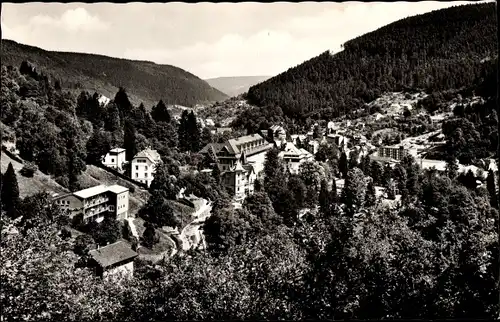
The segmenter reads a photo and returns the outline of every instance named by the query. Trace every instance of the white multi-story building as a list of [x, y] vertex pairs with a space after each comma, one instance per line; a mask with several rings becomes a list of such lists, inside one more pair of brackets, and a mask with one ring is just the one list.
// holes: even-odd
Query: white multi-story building
[[114, 148], [108, 152], [104, 158], [103, 162], [102, 162], [104, 166], [115, 169], [119, 171], [123, 171], [123, 167], [126, 162], [126, 150], [122, 148]]
[[149, 147], [144, 150], [140, 152], [135, 156], [131, 162], [131, 178], [136, 181], [147, 184], [147, 187], [149, 187], [154, 178], [154, 174], [158, 165], [161, 161], [161, 158], [157, 151], [152, 149]]
[[236, 200], [242, 200], [247, 196], [253, 193], [254, 185], [255, 180], [263, 173], [265, 158], [268, 151], [273, 148], [273, 144], [268, 143], [260, 134], [254, 134], [228, 140], [226, 143], [211, 143], [204, 147], [200, 152], [202, 154], [207, 154], [211, 155], [212, 159], [217, 160], [218, 165], [221, 172], [221, 182], [233, 195]]
[[95, 220], [101, 220], [106, 215], [112, 215], [118, 220], [122, 220], [128, 218], [129, 200], [129, 189], [125, 187], [118, 185], [107, 186], [103, 185], [99, 185], [72, 193], [60, 195], [55, 195], [53, 199], [56, 204], [60, 206], [63, 210], [67, 210], [70, 214], [70, 218], [80, 215], [82, 216], [81, 220], [85, 223]]

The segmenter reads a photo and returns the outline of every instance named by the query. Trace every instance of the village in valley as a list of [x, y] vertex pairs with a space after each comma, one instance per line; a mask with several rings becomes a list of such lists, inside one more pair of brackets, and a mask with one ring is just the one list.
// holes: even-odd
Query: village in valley
[[[415, 136], [406, 137], [395, 144], [385, 145], [388, 134], [382, 136], [384, 128], [371, 134], [371, 141], [367, 137], [367, 127], [382, 120], [408, 118], [407, 113], [416, 107], [415, 95], [406, 101], [403, 93], [393, 93], [385, 96], [372, 104], [382, 106], [379, 113], [351, 120], [345, 119], [313, 124], [307, 133], [291, 134], [279, 123], [253, 134], [231, 138], [221, 142], [209, 143], [198, 152], [205, 159], [210, 161], [205, 168], [184, 170], [213, 175], [215, 165], [219, 182], [229, 192], [235, 208], [241, 208], [246, 197], [253, 194], [256, 182], [264, 179], [264, 167], [267, 152], [275, 148], [288, 173], [299, 175], [305, 164], [315, 164], [323, 168], [328, 166], [325, 150], [333, 151], [337, 162], [337, 172], [331, 176], [330, 187], [333, 179], [339, 196], [346, 180], [342, 168], [350, 168], [354, 165], [383, 168], [388, 165], [392, 168], [407, 156], [411, 156], [422, 169], [432, 169], [445, 172], [448, 167], [446, 160], [425, 158], [428, 152], [445, 143], [440, 128], [441, 122], [451, 115], [456, 104], [449, 107], [449, 113], [429, 117], [432, 127], [431, 131]], [[158, 229], [164, 241], [170, 245], [155, 252], [140, 246], [141, 237], [145, 230], [144, 221], [129, 209], [129, 188], [115, 184], [111, 185], [99, 185], [71, 193], [53, 194], [53, 202], [69, 212], [71, 219], [86, 223], [92, 221], [101, 222], [107, 214], [124, 223], [130, 239], [118, 241], [90, 252], [98, 272], [108, 274], [115, 272], [133, 272], [133, 261], [137, 256], [155, 261], [162, 260], [183, 251], [206, 248], [203, 233], [203, 224], [210, 215], [213, 201], [180, 191], [172, 202], [180, 205], [183, 210], [188, 209], [188, 221], [182, 229], [165, 226]], [[122, 147], [115, 147], [102, 157], [102, 166], [116, 171], [128, 180], [140, 185], [141, 189], [148, 189], [154, 180], [155, 170], [162, 162], [160, 154], [149, 147], [137, 153], [132, 160], [126, 160], [126, 150]], [[484, 184], [489, 170], [497, 171], [494, 159], [487, 159], [479, 166], [457, 164], [457, 172], [472, 175], [479, 186]], [[396, 184], [389, 182], [388, 185], [374, 186], [377, 197], [392, 207], [399, 207], [401, 195]], [[212, 135], [225, 134], [231, 136], [232, 127], [216, 127], [213, 119], [197, 117], [197, 121], [200, 131], [205, 127]], [[320, 209], [318, 204], [315, 208], [300, 209], [299, 219], [305, 215], [315, 213]], [[15, 145], [5, 141], [4, 148], [10, 147], [10, 151], [16, 153]], [[110, 99], [101, 100], [104, 107]], [[181, 117], [173, 117], [178, 122]], [[131, 250], [122, 251], [124, 247]]]
[[[447, 8], [403, 19], [342, 44], [340, 52], [327, 51], [276, 76], [240, 76], [202, 79], [173, 65], [87, 54], [51, 51], [2, 39], [1, 191], [2, 279], [7, 291], [2, 291], [0, 320], [171, 320], [252, 319], [256, 320], [438, 318], [490, 317], [498, 315], [497, 276], [499, 185], [498, 173], [497, 57], [492, 52], [496, 39], [475, 43], [482, 24], [493, 29], [492, 3]], [[456, 54], [462, 35], [473, 53]], [[451, 31], [441, 36], [439, 23], [446, 15]]]

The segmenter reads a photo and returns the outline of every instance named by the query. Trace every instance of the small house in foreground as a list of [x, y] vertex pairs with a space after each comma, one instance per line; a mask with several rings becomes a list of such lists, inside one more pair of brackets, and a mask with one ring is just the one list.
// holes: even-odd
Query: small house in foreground
[[129, 277], [133, 276], [134, 264], [134, 260], [138, 255], [126, 241], [119, 241], [112, 244], [93, 250], [89, 252], [96, 274], [102, 278], [106, 279], [112, 276], [115, 277]]

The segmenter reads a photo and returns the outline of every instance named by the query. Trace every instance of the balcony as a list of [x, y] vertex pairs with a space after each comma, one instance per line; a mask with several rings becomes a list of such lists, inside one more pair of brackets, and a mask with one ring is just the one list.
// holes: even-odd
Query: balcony
[[105, 203], [109, 201], [109, 198], [107, 197], [97, 197], [99, 198], [92, 199], [85, 202], [84, 205], [85, 208], [93, 207], [100, 204]]
[[84, 218], [85, 218], [89, 217], [94, 216], [101, 213], [109, 211], [108, 210], [108, 206], [97, 206], [99, 207], [92, 208], [84, 212]]

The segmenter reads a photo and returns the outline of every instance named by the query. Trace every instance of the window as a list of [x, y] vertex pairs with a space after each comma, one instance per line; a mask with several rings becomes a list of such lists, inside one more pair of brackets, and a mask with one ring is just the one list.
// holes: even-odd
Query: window
[[136, 166], [136, 170], [140, 169], [138, 168], [140, 167]]
[[137, 172], [136, 174], [136, 178], [138, 178], [139, 174]]
[[113, 157], [112, 159], [111, 157], [111, 162], [114, 163], [115, 162]]
[[145, 170], [147, 171], [148, 170], [148, 166], [145, 166]]
[[145, 179], [146, 178], [148, 177], [148, 173], [146, 171], [144, 174]]
[[110, 211], [114, 211], [115, 210], [114, 205], [110, 205], [109, 208]]

